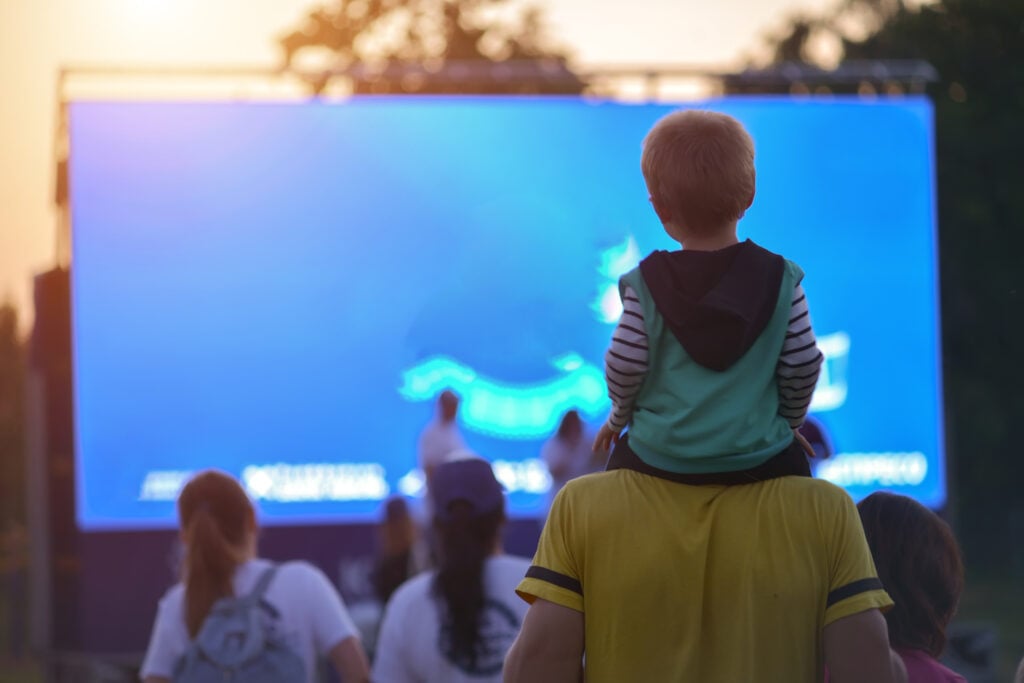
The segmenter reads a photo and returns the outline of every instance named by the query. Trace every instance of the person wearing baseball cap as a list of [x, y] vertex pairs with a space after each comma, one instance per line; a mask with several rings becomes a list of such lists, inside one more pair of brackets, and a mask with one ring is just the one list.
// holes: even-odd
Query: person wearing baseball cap
[[396, 590], [386, 608], [379, 635], [373, 672], [375, 683], [399, 683], [405, 681], [500, 682], [505, 654], [518, 634], [527, 606], [515, 596], [515, 588], [531, 563], [526, 559], [503, 554], [501, 536], [505, 520], [505, 492], [488, 462], [476, 456], [451, 460], [438, 466], [432, 476], [431, 493], [434, 500], [433, 527], [438, 540], [439, 568], [412, 578]]

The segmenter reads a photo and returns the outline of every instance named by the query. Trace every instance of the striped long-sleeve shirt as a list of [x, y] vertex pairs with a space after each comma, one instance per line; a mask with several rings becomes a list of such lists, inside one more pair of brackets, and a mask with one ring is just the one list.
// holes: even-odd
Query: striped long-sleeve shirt
[[[648, 344], [641, 304], [632, 288], [626, 286], [623, 296], [623, 313], [613, 334], [612, 341], [605, 357], [608, 392], [613, 404], [607, 423], [613, 431], [620, 432], [630, 421], [639, 389], [648, 370]], [[810, 320], [806, 296], [801, 285], [796, 284], [787, 333], [776, 369], [779, 398], [779, 413], [794, 429], [803, 424], [813, 395], [823, 357], [817, 346]]]

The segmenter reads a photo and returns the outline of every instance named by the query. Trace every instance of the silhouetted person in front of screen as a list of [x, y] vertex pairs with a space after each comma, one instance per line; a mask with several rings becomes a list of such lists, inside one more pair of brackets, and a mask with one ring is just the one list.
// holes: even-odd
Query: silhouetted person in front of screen
[[382, 604], [386, 604], [394, 590], [408, 579], [426, 567], [427, 562], [423, 552], [419, 552], [418, 532], [405, 499], [396, 497], [388, 500], [385, 506], [385, 515], [379, 529], [379, 545], [377, 557], [371, 577], [375, 594]]
[[425, 427], [419, 438], [418, 449], [418, 464], [426, 479], [428, 491], [434, 470], [449, 459], [453, 453], [466, 450], [466, 445], [458, 425], [458, 414], [460, 399], [453, 391], [446, 390], [438, 396], [435, 418]]
[[549, 502], [570, 479], [603, 469], [606, 457], [593, 449], [593, 436], [587, 432], [586, 427], [577, 410], [569, 410], [564, 414], [556, 432], [541, 448], [541, 457], [548, 469], [552, 480], [549, 496]]
[[878, 491], [858, 503], [858, 509], [879, 578], [896, 604], [885, 614], [890, 644], [903, 660], [908, 674], [908, 683], [966, 683], [965, 679], [936, 661], [946, 646], [946, 629], [956, 611], [964, 583], [963, 567], [957, 543], [950, 527], [932, 511], [909, 497]]
[[441, 464], [435, 472], [435, 508], [431, 522], [438, 542], [439, 560], [437, 569], [414, 577], [397, 589], [388, 604], [381, 625], [373, 671], [373, 683], [497, 683], [501, 681], [504, 656], [519, 630], [527, 607], [513, 592], [529, 565], [529, 560], [503, 554], [501, 532], [505, 521], [505, 494], [489, 463], [479, 458], [466, 458]]
[[[177, 502], [181, 540], [185, 550], [182, 581], [168, 590], [161, 600], [140, 675], [144, 683], [166, 683], [189, 679], [186, 673], [192, 663], [208, 669], [218, 661], [195, 643], [214, 641], [230, 644], [231, 639], [243, 639], [249, 634], [219, 629], [203, 630], [211, 616], [215, 625], [232, 599], [245, 597], [260, 605], [261, 637], [272, 633], [278, 655], [284, 651], [299, 659], [290, 676], [279, 678], [280, 683], [313, 683], [317, 678], [318, 658], [327, 658], [345, 683], [369, 681], [369, 668], [359, 635], [337, 590], [320, 570], [306, 562], [287, 562], [279, 565], [257, 557], [258, 528], [254, 506], [240, 483], [228, 474], [209, 469], [194, 476], [182, 489]], [[235, 661], [240, 667], [264, 653], [268, 637], [262, 637], [255, 643], [251, 656]], [[233, 670], [225, 669], [225, 676], [229, 678]], [[246, 676], [234, 671], [239, 681]]]

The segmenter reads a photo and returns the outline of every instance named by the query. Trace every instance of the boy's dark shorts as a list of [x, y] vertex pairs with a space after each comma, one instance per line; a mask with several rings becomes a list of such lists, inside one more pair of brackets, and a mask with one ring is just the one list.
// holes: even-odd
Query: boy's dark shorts
[[718, 473], [685, 474], [666, 471], [649, 465], [640, 459], [628, 445], [628, 432], [619, 439], [610, 456], [605, 470], [628, 469], [676, 482], [693, 485], [732, 485], [747, 484], [787, 476], [811, 476], [811, 470], [803, 449], [795, 439], [783, 450], [763, 463], [753, 468], [738, 471]]

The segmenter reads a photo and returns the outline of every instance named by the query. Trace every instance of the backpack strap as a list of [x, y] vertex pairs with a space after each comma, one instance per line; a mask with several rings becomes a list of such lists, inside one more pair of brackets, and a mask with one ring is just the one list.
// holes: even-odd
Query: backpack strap
[[253, 590], [244, 598], [247, 603], [252, 604], [259, 604], [263, 599], [265, 593], [277, 573], [279, 566], [274, 564], [264, 571], [257, 582]]

